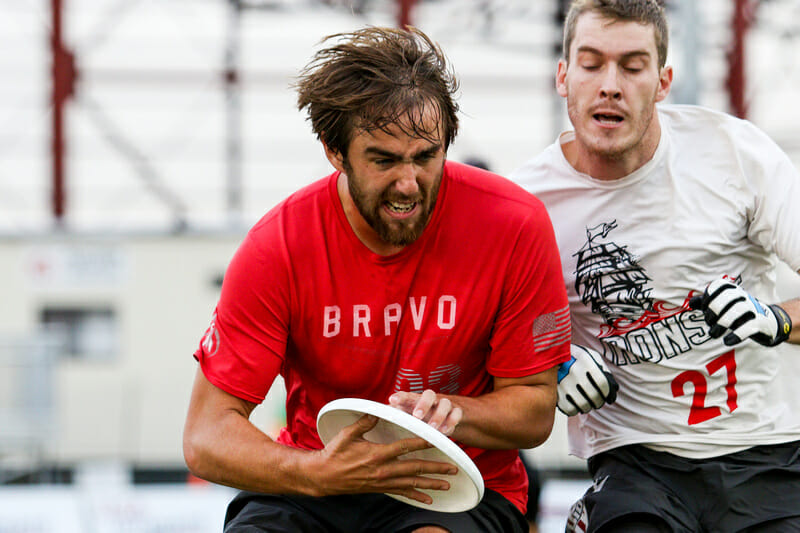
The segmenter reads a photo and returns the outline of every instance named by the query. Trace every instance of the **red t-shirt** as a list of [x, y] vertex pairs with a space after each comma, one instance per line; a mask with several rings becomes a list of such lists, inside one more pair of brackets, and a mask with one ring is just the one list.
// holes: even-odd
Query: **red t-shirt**
[[[389, 395], [398, 390], [420, 392], [427, 388], [446, 394], [477, 396], [492, 391], [492, 377], [520, 377], [540, 372], [568, 359], [570, 334], [566, 294], [551, 221], [539, 200], [503, 177], [453, 162], [447, 162], [434, 213], [422, 235], [396, 255], [380, 256], [370, 251], [354, 234], [347, 220], [336, 190], [338, 172], [304, 188], [271, 210], [250, 231], [228, 266], [214, 318], [195, 355], [210, 383], [238, 397], [259, 404], [280, 372], [287, 387], [287, 425], [277, 439], [284, 444], [307, 449], [322, 448], [315, 422], [319, 409], [334, 398], [355, 397], [387, 403]], [[516, 450], [486, 450], [463, 447], [484, 476], [485, 486], [502, 494], [524, 511], [528, 482]]]

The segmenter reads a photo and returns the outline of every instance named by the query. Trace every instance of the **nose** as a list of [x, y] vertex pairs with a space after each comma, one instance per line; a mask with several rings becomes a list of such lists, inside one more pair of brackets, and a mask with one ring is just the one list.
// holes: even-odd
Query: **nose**
[[395, 189], [401, 194], [408, 196], [416, 194], [419, 190], [419, 185], [417, 179], [417, 167], [414, 163], [406, 162], [398, 165], [397, 174], [395, 182]]
[[621, 92], [619, 80], [619, 67], [612, 65], [605, 69], [605, 73], [601, 80], [600, 93], [601, 97], [613, 100], [619, 100], [621, 97]]

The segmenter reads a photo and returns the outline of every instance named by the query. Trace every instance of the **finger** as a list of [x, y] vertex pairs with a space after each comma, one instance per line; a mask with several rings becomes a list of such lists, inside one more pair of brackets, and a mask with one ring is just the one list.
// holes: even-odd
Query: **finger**
[[718, 320], [718, 316], [714, 312], [707, 308], [704, 312], [703, 318], [706, 324], [713, 327], [717, 324]]
[[419, 419], [425, 419], [436, 401], [436, 393], [430, 389], [426, 389], [420, 396], [416, 403], [412, 412], [412, 415]]
[[447, 418], [440, 428], [440, 431], [444, 434], [448, 436], [453, 433], [455, 429], [461, 421], [463, 417], [463, 412], [461, 408], [456, 406], [450, 412]]
[[416, 487], [429, 488], [436, 488], [437, 484], [441, 484], [442, 476], [452, 476], [458, 474], [458, 469], [454, 464], [437, 461], [431, 461], [415, 459], [408, 459], [404, 460], [398, 460], [384, 466], [384, 470], [385, 474], [383, 478], [386, 482], [391, 483], [396, 487], [402, 486], [394, 484], [394, 480], [405, 477], [408, 478], [419, 478], [437, 480], [436, 483], [429, 485], [419, 485]]
[[751, 318], [743, 322], [739, 325], [734, 324], [734, 325], [731, 329], [731, 334], [741, 340], [763, 332], [759, 326], [758, 321], [754, 320], [755, 315], [751, 313]]
[[610, 388], [609, 392], [606, 397], [606, 403], [610, 405], [616, 402], [617, 395], [619, 386], [612, 374], [609, 372], [604, 372]]
[[583, 399], [579, 404], [584, 409], [586, 409], [581, 412], [585, 413], [593, 409], [597, 409], [603, 405], [602, 398], [593, 398], [593, 395], [587, 393], [587, 389], [580, 385], [579, 384], [576, 388], [578, 392], [579, 392]]
[[752, 305], [744, 298], [737, 298], [728, 302], [725, 306], [718, 311], [717, 323], [732, 329], [740, 325], [746, 320], [754, 318], [755, 314]]
[[563, 413], [567, 416], [571, 416], [570, 411], [571, 413], [572, 407], [567, 400], [566, 396], [559, 394], [557, 401], [557, 408]]
[[575, 405], [571, 398], [568, 394], [563, 395], [559, 394], [557, 405], [558, 409], [567, 416], [572, 416], [577, 415], [579, 411]]
[[432, 497], [425, 493], [413, 489], [408, 490], [398, 491], [387, 491], [387, 492], [403, 496], [409, 499], [413, 500], [429, 505], [433, 503]]
[[394, 484], [404, 487], [404, 490], [429, 490], [446, 491], [450, 489], [450, 483], [446, 480], [434, 477], [422, 476], [414, 476], [412, 477], [400, 477], [393, 480]]
[[741, 290], [734, 286], [727, 288], [721, 289], [710, 298], [708, 304], [707, 308], [720, 317], [728, 312], [736, 305], [746, 301], [746, 297]]
[[578, 414], [584, 412], [580, 407], [571, 394], [567, 394], [564, 398], [564, 412], [568, 416], [574, 416]]
[[727, 328], [719, 325], [713, 325], [709, 331], [709, 335], [710, 337], [715, 339], [721, 337], [727, 330]]
[[706, 303], [703, 295], [697, 295], [690, 298], [689, 303], [689, 307], [694, 310], [701, 310], [706, 307]]
[[344, 427], [341, 431], [345, 436], [351, 440], [364, 437], [363, 435], [373, 429], [378, 423], [379, 419], [372, 415], [366, 414], [357, 419], [353, 424]]
[[387, 445], [385, 450], [387, 457], [398, 457], [417, 451], [428, 449], [434, 446], [425, 440], [419, 437], [412, 437], [410, 438], [400, 439]]
[[608, 395], [610, 391], [610, 385], [607, 381], [604, 375], [599, 382], [595, 380], [594, 376], [588, 375], [587, 377], [595, 391], [597, 392], [596, 396], [600, 397], [605, 403], [605, 399]]
[[742, 342], [742, 339], [734, 333], [730, 333], [724, 337], [723, 341], [726, 346], [734, 346]]
[[744, 338], [756, 333], [760, 331], [756, 319], [756, 313], [750, 309], [746, 312], [734, 319], [729, 327], [732, 331], [736, 332], [739, 337]]
[[587, 401], [584, 390], [581, 384], [576, 384], [569, 388], [569, 392], [566, 394], [565, 398], [574, 409], [581, 413], [586, 413], [591, 410], [591, 406]]
[[709, 284], [705, 292], [709, 301], [710, 302], [720, 297], [727, 292], [737, 292], [739, 289], [737, 285], [725, 279], [718, 279]]
[[420, 395], [415, 393], [399, 391], [392, 394], [389, 398], [389, 404], [394, 407], [404, 411], [410, 414], [415, 406]]
[[449, 484], [445, 487], [430, 488], [420, 487], [414, 487], [402, 489], [393, 489], [385, 490], [384, 493], [394, 494], [429, 505], [433, 503], [433, 498], [428, 494], [421, 490], [438, 491], [442, 491], [449, 490]]
[[436, 429], [439, 429], [445, 421], [452, 410], [453, 406], [450, 400], [446, 398], [440, 398], [430, 413], [430, 415], [427, 421], [430, 426]]

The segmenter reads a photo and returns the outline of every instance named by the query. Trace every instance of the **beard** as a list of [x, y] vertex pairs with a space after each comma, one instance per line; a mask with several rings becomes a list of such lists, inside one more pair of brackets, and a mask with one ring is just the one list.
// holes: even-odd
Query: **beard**
[[[392, 193], [387, 190], [382, 191], [376, 196], [370, 196], [360, 185], [360, 181], [348, 161], [344, 160], [343, 165], [348, 178], [348, 189], [354, 204], [363, 218], [385, 243], [395, 246], [405, 246], [414, 242], [420, 237], [430, 219], [432, 213], [435, 206], [441, 181], [441, 172], [428, 191], [421, 186], [417, 195], [411, 197]], [[408, 202], [418, 202], [419, 212], [415, 216], [407, 219], [387, 220], [382, 217], [383, 205], [390, 201], [403, 203]]]

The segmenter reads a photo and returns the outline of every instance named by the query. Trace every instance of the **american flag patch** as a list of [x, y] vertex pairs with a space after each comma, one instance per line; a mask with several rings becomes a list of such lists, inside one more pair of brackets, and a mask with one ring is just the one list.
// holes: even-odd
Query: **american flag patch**
[[559, 310], [539, 316], [534, 320], [533, 327], [533, 331], [534, 347], [537, 352], [541, 352], [568, 341], [571, 333], [569, 311], [568, 306]]

